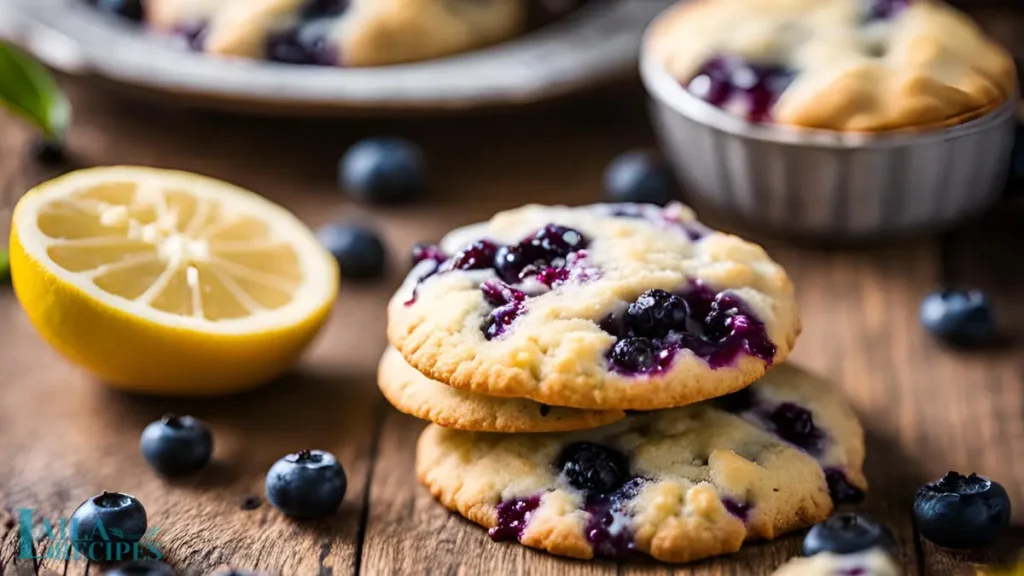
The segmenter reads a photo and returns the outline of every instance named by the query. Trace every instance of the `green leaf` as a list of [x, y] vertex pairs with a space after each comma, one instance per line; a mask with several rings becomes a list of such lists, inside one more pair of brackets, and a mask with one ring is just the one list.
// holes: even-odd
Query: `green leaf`
[[0, 42], [0, 103], [38, 127], [48, 138], [62, 139], [70, 121], [71, 106], [69, 102], [46, 67], [18, 49], [8, 44]]
[[9, 260], [8, 251], [4, 248], [0, 247], [0, 282], [6, 282], [9, 278]]

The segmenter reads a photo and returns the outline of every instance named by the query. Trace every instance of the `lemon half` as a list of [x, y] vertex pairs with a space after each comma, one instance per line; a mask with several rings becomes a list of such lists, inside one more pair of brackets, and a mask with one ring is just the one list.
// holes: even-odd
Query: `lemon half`
[[249, 191], [217, 180], [189, 173], [138, 167], [105, 167], [74, 172], [36, 187], [20, 200], [14, 212], [10, 243], [11, 272], [16, 294], [36, 329], [61, 353], [115, 387], [137, 392], [174, 395], [213, 395], [241, 391], [270, 380], [293, 365], [327, 319], [337, 293], [339, 278], [337, 264], [308, 228], [287, 210]]

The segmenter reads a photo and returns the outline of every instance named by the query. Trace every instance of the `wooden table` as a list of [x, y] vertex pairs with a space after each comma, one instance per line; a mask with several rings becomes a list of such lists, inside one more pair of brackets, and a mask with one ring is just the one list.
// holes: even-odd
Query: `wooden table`
[[[398, 413], [385, 402], [374, 386], [375, 363], [384, 346], [384, 305], [405, 271], [407, 248], [418, 239], [435, 239], [452, 226], [484, 219], [496, 210], [530, 201], [580, 203], [599, 200], [601, 168], [620, 150], [653, 143], [639, 88], [627, 85], [586, 99], [528, 111], [446, 120], [335, 122], [248, 119], [142, 105], [80, 81], [67, 81], [78, 115], [69, 145], [79, 165], [123, 163], [173, 167], [203, 172], [248, 186], [293, 209], [314, 226], [338, 218], [368, 218], [384, 229], [393, 257], [388, 281], [369, 284], [343, 283], [341, 297], [330, 324], [295, 373], [259, 391], [237, 397], [199, 401], [140, 398], [109, 391], [56, 355], [37, 338], [8, 288], [0, 288], [0, 574], [98, 574], [102, 569], [79, 562], [20, 560], [15, 508], [34, 508], [41, 517], [67, 516], [86, 498], [105, 489], [131, 492], [144, 502], [168, 561], [185, 573], [203, 574], [227, 566], [284, 574], [766, 574], [800, 550], [801, 534], [747, 547], [738, 554], [682, 567], [568, 561], [509, 544], [494, 544], [480, 528], [445, 510], [417, 485], [413, 472], [414, 445], [423, 423]], [[757, 237], [790, 272], [798, 288], [805, 328], [793, 361], [826, 375], [844, 389], [868, 429], [868, 475], [873, 489], [860, 509], [889, 524], [897, 534], [906, 574], [973, 574], [971, 562], [989, 560], [1003, 549], [961, 557], [937, 550], [914, 534], [909, 511], [917, 486], [952, 469], [986, 474], [1002, 482], [1017, 505], [1014, 524], [1024, 525], [1024, 268], [1021, 263], [1023, 199], [1007, 200], [987, 218], [949, 234], [833, 251]], [[422, 143], [431, 158], [434, 184], [428, 201], [404, 207], [372, 210], [350, 204], [337, 192], [334, 162], [355, 138], [380, 133], [402, 133]], [[277, 457], [306, 447], [332, 450], [345, 465], [351, 484], [340, 514], [328, 520], [304, 524], [287, 520], [265, 503], [252, 510], [245, 500], [261, 496], [265, 472]], [[939, 284], [983, 287], [993, 295], [1005, 338], [994, 349], [962, 354], [937, 345], [917, 324], [920, 298]], [[137, 451], [138, 436], [145, 424], [168, 411], [193, 414], [212, 424], [216, 440], [215, 463], [194, 478], [172, 482], [155, 477]], [[25, 160], [29, 131], [7, 116], [0, 118], [0, 189], [6, 210], [26, 188], [56, 173]], [[44, 537], [31, 543], [38, 556], [54, 543]], [[1014, 29], [993, 19], [1006, 35]]]

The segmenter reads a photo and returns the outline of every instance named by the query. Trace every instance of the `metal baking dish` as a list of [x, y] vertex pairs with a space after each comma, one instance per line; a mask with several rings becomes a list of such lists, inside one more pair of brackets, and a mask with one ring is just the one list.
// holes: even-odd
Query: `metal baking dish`
[[843, 238], [880, 236], [946, 228], [991, 207], [1006, 183], [1013, 140], [1015, 95], [1004, 105], [986, 115], [960, 125], [921, 132], [855, 133], [754, 124], [729, 114], [692, 95], [665, 70], [661, 62], [643, 49], [640, 60], [641, 77], [651, 98], [651, 116], [666, 155], [693, 202], [773, 230], [792, 234]]

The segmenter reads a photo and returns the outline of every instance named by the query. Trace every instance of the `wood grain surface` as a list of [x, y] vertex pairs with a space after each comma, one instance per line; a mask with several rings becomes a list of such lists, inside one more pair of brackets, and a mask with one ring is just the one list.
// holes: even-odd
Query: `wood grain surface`
[[[384, 345], [384, 305], [406, 269], [408, 248], [419, 239], [438, 239], [447, 229], [529, 201], [583, 203], [599, 200], [601, 171], [609, 159], [626, 148], [654, 144], [637, 86], [623, 86], [560, 105], [496, 115], [395, 122], [331, 122], [255, 119], [144, 105], [83, 81], [67, 81], [77, 114], [70, 140], [71, 165], [138, 164], [187, 169], [227, 179], [258, 191], [294, 210], [313, 227], [334, 219], [356, 218], [376, 223], [386, 235], [392, 258], [388, 280], [364, 285], [346, 281], [330, 324], [294, 373], [261, 390], [236, 397], [198, 401], [150, 399], [111, 392], [56, 355], [34, 333], [8, 287], [0, 287], [0, 574], [102, 574], [103, 567], [72, 561], [20, 559], [16, 508], [35, 508], [42, 517], [68, 516], [82, 500], [105, 489], [130, 492], [145, 504], [168, 562], [184, 574], [206, 574], [231, 567], [281, 575], [347, 574], [622, 574], [765, 575], [799, 551], [801, 534], [749, 546], [736, 554], [687, 566], [570, 561], [487, 539], [485, 531], [440, 507], [414, 480], [412, 454], [423, 423], [392, 410], [374, 387], [374, 368]], [[987, 217], [949, 234], [832, 251], [755, 235], [786, 268], [796, 282], [805, 328], [792, 359], [841, 385], [862, 418], [868, 433], [867, 473], [873, 489], [860, 509], [891, 526], [897, 534], [906, 574], [975, 574], [975, 565], [1001, 559], [1024, 541], [1024, 282], [1023, 248], [1024, 195], [1009, 197]], [[963, 556], [936, 549], [915, 535], [909, 511], [917, 486], [952, 469], [986, 474], [1003, 483], [1016, 503], [1013, 534], [996, 548]], [[360, 136], [392, 133], [409, 136], [426, 148], [433, 174], [429, 199], [408, 206], [372, 210], [346, 202], [334, 185], [335, 161]], [[334, 451], [346, 468], [351, 484], [340, 514], [326, 521], [292, 523], [260, 500], [265, 470], [282, 455], [306, 447]], [[993, 293], [1003, 338], [994, 349], [964, 353], [941, 347], [917, 325], [917, 311], [921, 296], [939, 285], [978, 286]], [[137, 452], [138, 436], [146, 423], [169, 411], [192, 414], [211, 423], [216, 439], [215, 462], [194, 478], [169, 482], [154, 475]], [[39, 166], [25, 155], [31, 134], [18, 120], [2, 115], [0, 127], [0, 233], [5, 233], [11, 205], [26, 189], [60, 171]], [[1017, 29], [1002, 19], [992, 20], [1006, 39]], [[31, 546], [40, 556], [54, 542], [36, 537]]]

